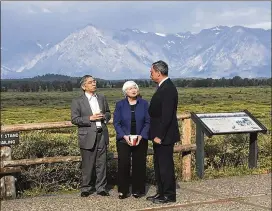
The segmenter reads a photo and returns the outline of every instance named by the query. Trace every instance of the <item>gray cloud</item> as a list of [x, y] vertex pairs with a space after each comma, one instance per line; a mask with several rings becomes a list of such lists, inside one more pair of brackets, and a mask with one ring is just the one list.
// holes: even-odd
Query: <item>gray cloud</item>
[[195, 21], [192, 25], [194, 31], [198, 31], [204, 28], [207, 28], [219, 25], [224, 25], [229, 26], [240, 25], [248, 27], [257, 28], [262, 28], [267, 29], [271, 28], [271, 12], [268, 6], [271, 2], [262, 2], [267, 4], [267, 7], [263, 7], [264, 5], [261, 4], [262, 7], [258, 7], [255, 5], [251, 5], [248, 1], [249, 4], [242, 7], [234, 7], [237, 6], [241, 6], [241, 5], [231, 4], [231, 2], [227, 2], [231, 5], [225, 5], [223, 4], [217, 7], [198, 7], [194, 9], [190, 15], [195, 16]]
[[129, 1], [125, 2], [119, 1], [115, 2], [109, 1], [83, 1], [79, 2], [73, 1], [32, 1], [10, 2], [6, 1], [1, 3], [1, 27], [3, 43], [8, 42], [15, 37], [18, 40], [33, 37], [37, 39], [42, 39], [49, 40], [53, 37], [61, 39], [76, 29], [81, 28], [91, 23], [101, 28], [118, 30], [126, 28], [137, 28], [145, 31], [149, 31], [165, 33], [173, 33], [190, 31], [194, 32], [198, 32], [202, 29], [222, 25], [230, 26], [239, 25], [256, 28], [271, 28], [271, 2], [236, 2], [232, 1], [226, 2], [216, 2], [210, 1], [202, 2], [152, 1], [145, 1], [135, 2]]

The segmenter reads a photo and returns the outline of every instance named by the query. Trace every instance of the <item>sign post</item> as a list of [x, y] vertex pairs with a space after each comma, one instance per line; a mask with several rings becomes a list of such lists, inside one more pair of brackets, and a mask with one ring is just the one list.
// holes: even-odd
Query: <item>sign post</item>
[[257, 167], [257, 160], [258, 154], [257, 137], [257, 132], [253, 133], [250, 133], [250, 137], [249, 152], [249, 163], [248, 161], [249, 168], [253, 168]]
[[201, 131], [201, 127], [198, 123], [196, 126], [196, 147], [197, 145], [196, 154], [196, 168], [197, 174], [199, 178], [203, 178], [204, 176], [204, 134], [202, 130]]
[[267, 133], [267, 128], [261, 123], [249, 112], [249, 111], [245, 110], [241, 112], [225, 113], [205, 113], [197, 114], [191, 111], [191, 116], [196, 125], [196, 143], [197, 147], [196, 154], [196, 167], [197, 175], [200, 179], [204, 177], [204, 132], [209, 138], [214, 135], [237, 134], [246, 133], [250, 133], [249, 154], [249, 168], [253, 168], [257, 167], [258, 146], [257, 145], [257, 136], [258, 132]]

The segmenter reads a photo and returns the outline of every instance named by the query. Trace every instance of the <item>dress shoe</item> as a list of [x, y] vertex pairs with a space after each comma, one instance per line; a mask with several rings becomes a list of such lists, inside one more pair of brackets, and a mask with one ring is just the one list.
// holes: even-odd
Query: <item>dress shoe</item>
[[109, 193], [105, 191], [101, 191], [101, 192], [96, 193], [101, 196], [110, 196], [110, 194]]
[[161, 197], [154, 199], [153, 198], [153, 203], [158, 204], [160, 204], [172, 202], [176, 202], [176, 197], [174, 196], [169, 197], [171, 196], [166, 197], [168, 196], [163, 196], [165, 197]]
[[155, 199], [160, 198], [160, 194], [158, 193], [156, 193], [156, 194], [152, 196], [148, 196], [146, 199], [146, 200], [151, 201], [153, 201]]
[[128, 195], [127, 194], [119, 193], [118, 199], [119, 198], [120, 199], [124, 199], [128, 197]]
[[91, 194], [89, 192], [85, 191], [83, 192], [81, 192], [81, 197], [87, 197]]
[[140, 197], [144, 196], [144, 194], [138, 193], [134, 193], [131, 195], [135, 198], [142, 198]]

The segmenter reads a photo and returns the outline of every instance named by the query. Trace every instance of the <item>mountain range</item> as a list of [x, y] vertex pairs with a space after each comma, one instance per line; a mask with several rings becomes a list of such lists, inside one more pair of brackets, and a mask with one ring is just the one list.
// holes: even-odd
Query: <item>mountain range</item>
[[90, 24], [83, 28], [75, 31], [62, 40], [57, 42], [52, 40], [49, 44], [36, 41], [26, 43], [20, 47], [20, 53], [9, 52], [9, 48], [5, 48], [5, 42], [1, 47], [1, 57], [2, 61], [1, 68], [1, 78], [16, 78], [33, 77], [50, 73], [79, 77], [85, 74], [90, 74], [96, 77], [107, 79], [126, 79], [149, 78], [149, 72], [151, 64], [158, 60], [165, 60], [169, 65], [169, 76], [177, 78], [188, 77], [218, 78], [225, 77], [227, 78], [237, 76], [250, 78], [259, 77], [271, 77], [271, 29], [268, 30], [248, 28], [240, 26], [226, 27], [228, 26], [219, 26], [203, 30], [198, 33], [193, 33], [189, 32], [173, 34], [166, 34], [142, 31], [138, 29], [126, 29], [118, 31], [114, 30], [106, 30]]

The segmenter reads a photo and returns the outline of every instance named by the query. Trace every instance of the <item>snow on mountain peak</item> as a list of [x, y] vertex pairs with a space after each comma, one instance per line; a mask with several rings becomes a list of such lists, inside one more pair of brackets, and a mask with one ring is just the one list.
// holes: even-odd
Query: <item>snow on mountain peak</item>
[[166, 37], [166, 34], [160, 33], [154, 33], [159, 36]]
[[213, 28], [210, 30], [216, 31], [220, 31], [221, 29], [217, 26]]
[[139, 31], [143, 33], [145, 34], [148, 33], [148, 32], [141, 30]]
[[43, 46], [38, 42], [36, 42], [37, 46], [42, 50], [43, 50]]
[[141, 32], [137, 29], [132, 29], [133, 32], [139, 33]]

